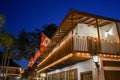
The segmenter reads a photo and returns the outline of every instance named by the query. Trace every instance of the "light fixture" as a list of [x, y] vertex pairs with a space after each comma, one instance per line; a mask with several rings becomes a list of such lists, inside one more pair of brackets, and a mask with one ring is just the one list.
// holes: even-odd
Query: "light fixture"
[[93, 60], [98, 71], [99, 71], [99, 66], [100, 68], [99, 61], [99, 56], [97, 55], [93, 55]]
[[109, 31], [106, 31], [106, 37], [109, 37], [110, 36]]
[[96, 63], [97, 62], [99, 62], [99, 56], [98, 55], [94, 55], [93, 57], [93, 61]]
[[19, 76], [15, 77], [18, 79], [21, 77]]

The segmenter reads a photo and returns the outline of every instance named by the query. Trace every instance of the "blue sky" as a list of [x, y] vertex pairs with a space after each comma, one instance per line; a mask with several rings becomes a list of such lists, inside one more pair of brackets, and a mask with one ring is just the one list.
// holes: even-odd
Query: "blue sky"
[[[120, 0], [0, 0], [0, 14], [4, 15], [6, 20], [5, 25], [3, 27], [9, 32], [17, 36], [21, 29], [25, 29], [27, 31], [33, 31], [37, 28], [41, 29], [42, 27], [42, 25], [53, 23], [59, 25], [70, 9], [73, 9], [81, 11], [95, 14], [99, 15], [113, 18], [118, 19], [120, 19]], [[26, 67], [26, 64], [25, 64], [22, 66]]]
[[36, 28], [41, 28], [43, 24], [44, 25], [47, 24], [54, 23], [58, 25], [60, 24], [60, 23], [71, 8], [74, 9], [81, 11], [87, 12], [100, 15], [106, 16], [114, 18], [120, 19], [120, 15], [119, 5], [120, 1], [118, 0], [0, 0], [0, 14], [3, 14], [6, 18], [6, 22], [4, 26], [7, 30], [15, 35], [17, 35], [22, 28], [26, 29], [27, 31], [31, 31], [35, 29]]

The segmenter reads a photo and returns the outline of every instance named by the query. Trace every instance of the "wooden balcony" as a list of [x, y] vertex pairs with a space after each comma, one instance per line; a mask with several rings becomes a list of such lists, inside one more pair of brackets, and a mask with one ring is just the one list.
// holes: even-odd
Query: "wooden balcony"
[[[44, 61], [42, 61], [39, 65], [40, 67], [39, 68], [43, 68], [44, 66], [46, 66], [46, 63], [44, 61], [47, 61], [47, 65], [51, 64], [52, 63], [59, 59], [67, 55], [72, 52], [72, 37], [70, 37], [64, 41], [64, 42], [60, 44], [58, 46], [54, 47], [53, 51], [47, 57], [46, 59], [44, 59]], [[52, 57], [52, 56], [54, 56]], [[53, 58], [54, 57], [54, 58]]]
[[[110, 42], [105, 40], [101, 40], [99, 41], [99, 39], [97, 38], [89, 37], [85, 37], [77, 36], [73, 35], [75, 36], [70, 36], [67, 38], [63, 40], [61, 41], [63, 42], [59, 43], [59, 45], [54, 47], [50, 54], [38, 65], [39, 70], [42, 70], [37, 72], [46, 71], [50, 71], [52, 70], [61, 68], [67, 66], [72, 65], [79, 62], [90, 59], [92, 56], [94, 52], [95, 52], [102, 54], [118, 54], [119, 52], [119, 48], [120, 50], [119, 45], [120, 45], [118, 41]], [[100, 44], [99, 42], [100, 42], [102, 43]]]
[[[81, 51], [86, 52], [90, 52], [91, 53], [95, 51], [95, 50], [99, 53], [101, 53], [106, 54], [104, 53], [111, 54], [120, 54], [120, 45], [119, 41], [106, 40], [102, 39], [101, 39], [99, 44], [99, 42], [98, 38], [88, 37], [74, 36], [74, 49], [72, 50], [77, 51], [83, 52]], [[100, 44], [100, 46], [98, 45]]]

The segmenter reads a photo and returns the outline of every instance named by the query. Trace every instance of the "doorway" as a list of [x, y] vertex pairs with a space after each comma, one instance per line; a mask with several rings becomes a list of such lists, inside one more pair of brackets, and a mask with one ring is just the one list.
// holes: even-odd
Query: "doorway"
[[87, 71], [89, 72], [84, 72], [80, 73], [81, 79], [82, 80], [93, 80], [92, 73], [92, 71]]

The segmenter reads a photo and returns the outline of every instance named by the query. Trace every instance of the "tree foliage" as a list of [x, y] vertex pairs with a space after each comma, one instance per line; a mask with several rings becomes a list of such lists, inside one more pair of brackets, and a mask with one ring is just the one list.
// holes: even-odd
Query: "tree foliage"
[[[0, 47], [4, 47], [4, 53], [3, 51], [4, 55], [8, 55], [10, 56], [12, 52], [12, 47], [15, 39], [13, 35], [7, 32], [3, 29], [1, 29], [0, 34]], [[10, 54], [8, 54], [8, 53], [9, 53]]]
[[49, 25], [44, 25], [42, 31], [42, 32], [48, 36], [50, 39], [52, 37], [57, 28], [56, 24], [47, 24]]
[[40, 47], [39, 46], [40, 41], [39, 41], [41, 37], [41, 31], [38, 29], [37, 29], [33, 32], [27, 32], [24, 30], [21, 31], [18, 37], [18, 40], [17, 38], [15, 43], [17, 52], [16, 55], [17, 58], [15, 59], [19, 59], [18, 60], [24, 57], [24, 58], [28, 59], [33, 56], [34, 56], [36, 49]]
[[[13, 36], [9, 33], [7, 32], [3, 29], [1, 29], [0, 34], [1, 32], [0, 37], [0, 47], [4, 47], [4, 53], [3, 51], [4, 54], [2, 56], [1, 66], [5, 66], [9, 66], [9, 62], [11, 57], [10, 55], [12, 51], [11, 52], [11, 47], [13, 44], [14, 40], [14, 36]], [[7, 77], [3, 75], [5, 74], [3, 71], [3, 74], [2, 79], [5, 80], [6, 78]], [[7, 68], [8, 68], [9, 67], [7, 67]]]
[[[40, 49], [40, 45], [41, 35], [42, 32], [50, 38], [52, 37], [57, 28], [58, 27], [54, 24], [47, 24], [49, 25], [44, 25], [42, 29], [43, 30], [36, 29], [36, 30], [32, 32], [28, 32], [23, 29], [23, 31], [22, 29], [18, 36], [18, 38], [16, 38], [12, 35], [8, 33], [4, 30], [1, 30], [0, 33], [0, 47], [5, 46], [6, 49], [4, 50], [7, 51], [7, 53], [11, 53], [9, 54], [12, 59], [14, 59], [19, 60], [23, 58], [23, 57], [29, 60], [32, 56], [34, 56], [36, 51]], [[33, 72], [34, 74], [34, 71], [36, 67], [37, 63], [36, 62], [32, 69], [30, 69], [28, 68], [23, 75], [26, 77], [29, 77], [26, 75], [30, 75], [27, 73], [31, 72], [30, 76]]]
[[16, 43], [15, 43], [17, 50], [17, 56], [18, 58], [16, 59], [21, 59], [23, 57], [27, 58], [25, 59], [30, 59], [31, 57], [35, 55], [36, 50], [39, 50], [40, 49], [40, 45], [41, 35], [42, 32], [50, 38], [52, 37], [57, 28], [58, 27], [54, 24], [50, 24], [43, 26], [42, 30], [36, 29], [35, 31], [31, 32], [27, 32], [24, 30], [21, 31], [18, 37], [18, 39], [16, 39]]
[[10, 47], [12, 43], [13, 43], [15, 38], [14, 37], [14, 36], [9, 33], [7, 33], [3, 28], [0, 32], [0, 47], [4, 46], [9, 47]]

